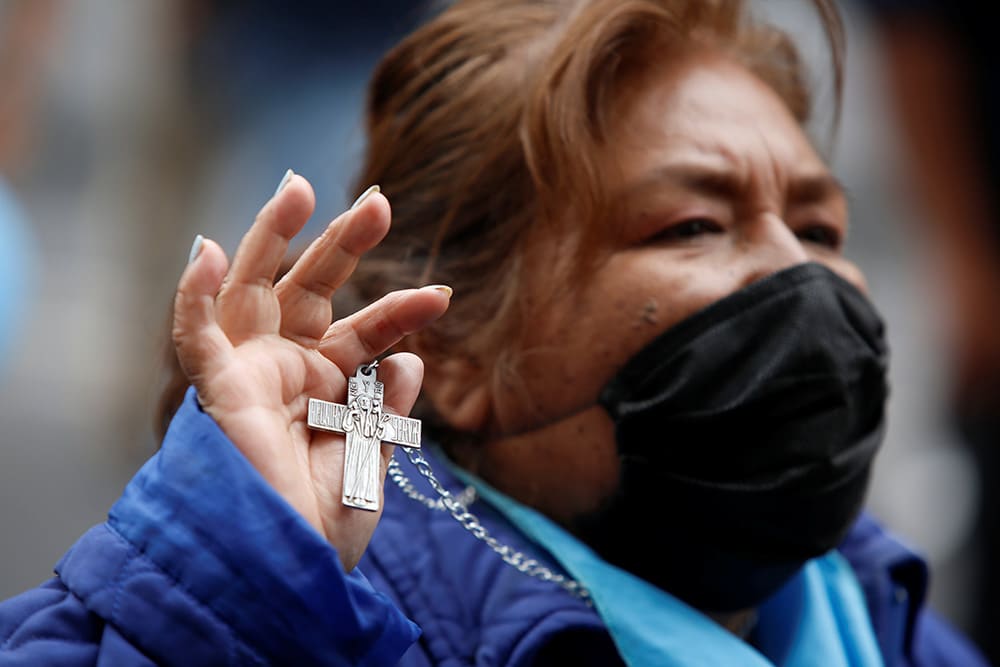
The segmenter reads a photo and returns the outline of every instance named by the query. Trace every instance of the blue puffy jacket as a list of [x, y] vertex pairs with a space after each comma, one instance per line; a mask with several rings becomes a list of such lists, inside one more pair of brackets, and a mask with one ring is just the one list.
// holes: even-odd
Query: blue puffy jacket
[[[391, 484], [386, 487], [386, 512], [361, 566], [345, 576], [333, 549], [275, 494], [188, 394], [160, 451], [139, 472], [109, 514], [108, 522], [89, 531], [56, 566], [57, 577], [39, 588], [0, 604], [0, 665], [381, 665], [615, 665], [620, 661], [601, 620], [592, 609], [553, 584], [520, 574], [445, 514], [408, 499]], [[842, 548], [861, 581], [887, 665], [985, 665], [973, 648], [922, 607], [927, 579], [923, 562], [864, 518]], [[481, 502], [474, 509], [498, 539], [544, 560], [545, 555]], [[435, 469], [446, 484], [459, 487], [440, 464]]]

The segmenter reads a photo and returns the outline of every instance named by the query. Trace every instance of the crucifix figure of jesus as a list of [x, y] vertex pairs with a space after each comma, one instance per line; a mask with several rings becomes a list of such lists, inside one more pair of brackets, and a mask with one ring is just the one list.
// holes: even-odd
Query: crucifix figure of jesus
[[376, 379], [376, 363], [360, 366], [348, 382], [348, 397], [346, 405], [310, 398], [308, 409], [308, 427], [346, 434], [342, 502], [347, 506], [374, 511], [379, 507], [380, 444], [386, 442], [405, 447], [420, 448], [421, 426], [420, 420], [384, 413], [383, 408], [384, 385]]

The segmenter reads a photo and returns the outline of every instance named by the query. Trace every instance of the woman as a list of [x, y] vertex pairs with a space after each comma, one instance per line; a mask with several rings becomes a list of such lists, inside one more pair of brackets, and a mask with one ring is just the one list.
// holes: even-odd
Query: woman
[[[51, 584], [5, 604], [3, 647], [15, 659], [55, 654], [122, 664], [178, 663], [781, 665], [978, 664], [975, 652], [921, 607], [926, 575], [922, 562], [866, 520], [855, 525], [883, 423], [885, 355], [879, 319], [863, 296], [863, 276], [840, 252], [848, 219], [843, 193], [801, 129], [810, 110], [800, 63], [787, 35], [749, 21], [740, 2], [613, 0], [458, 2], [387, 55], [372, 82], [365, 181], [381, 183], [393, 204], [371, 187], [271, 286], [290, 241], [312, 211], [308, 182], [290, 172], [248, 233], [229, 269], [218, 245], [198, 238], [175, 301], [174, 342], [191, 385], [159, 452], [130, 485], [105, 526], [95, 528], [63, 559]], [[363, 396], [382, 402], [391, 421], [408, 413], [416, 400], [423, 372], [423, 448], [407, 452], [439, 490], [407, 478], [383, 444], [380, 473], [394, 478], [374, 512], [350, 506], [342, 488], [367, 470], [344, 462], [344, 415]], [[353, 274], [359, 292], [376, 303], [331, 325], [330, 297]], [[405, 445], [415, 426], [404, 420], [378, 437]], [[838, 57], [840, 27], [828, 3], [819, 2]], [[467, 485], [480, 495], [469, 512], [451, 496]]]

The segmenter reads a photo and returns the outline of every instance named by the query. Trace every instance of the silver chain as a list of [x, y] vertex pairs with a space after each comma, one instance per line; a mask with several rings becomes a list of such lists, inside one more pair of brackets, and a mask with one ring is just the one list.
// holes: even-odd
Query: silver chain
[[556, 573], [536, 560], [500, 542], [490, 534], [477, 517], [468, 511], [468, 505], [475, 501], [476, 495], [474, 487], [468, 487], [460, 494], [456, 496], [443, 486], [433, 473], [429, 463], [417, 449], [406, 448], [406, 455], [422, 476], [426, 478], [440, 498], [436, 500], [432, 500], [417, 490], [403, 472], [395, 458], [390, 459], [388, 467], [388, 475], [407, 496], [431, 509], [450, 512], [453, 518], [475, 537], [485, 543], [507, 563], [519, 571], [533, 577], [557, 584], [572, 595], [584, 601], [589, 606], [593, 606], [589, 591], [580, 583], [561, 574]]

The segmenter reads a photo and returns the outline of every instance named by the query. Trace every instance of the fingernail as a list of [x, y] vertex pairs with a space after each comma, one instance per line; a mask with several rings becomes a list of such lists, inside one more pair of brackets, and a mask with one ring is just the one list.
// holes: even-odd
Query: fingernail
[[278, 185], [273, 196], [278, 194], [288, 183], [294, 175], [293, 170], [289, 168], [285, 173]]
[[450, 299], [453, 294], [453, 289], [447, 285], [440, 284], [436, 285], [429, 285], [422, 288], [423, 289], [435, 290], [444, 294]]
[[376, 184], [369, 187], [360, 195], [358, 197], [351, 206], [351, 210], [355, 209], [361, 205], [371, 194], [375, 193], [380, 192], [380, 186]]
[[192, 263], [197, 257], [199, 255], [204, 243], [204, 239], [203, 235], [199, 234], [195, 238], [189, 253], [188, 264]]

